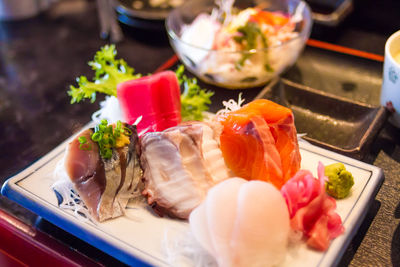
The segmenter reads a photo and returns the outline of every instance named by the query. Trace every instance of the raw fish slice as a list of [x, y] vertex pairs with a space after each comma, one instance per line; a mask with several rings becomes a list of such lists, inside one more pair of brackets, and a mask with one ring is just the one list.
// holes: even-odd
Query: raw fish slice
[[234, 176], [230, 169], [226, 166], [221, 150], [219, 146], [219, 141], [216, 137], [213, 129], [209, 125], [205, 123], [201, 123], [202, 127], [202, 132], [201, 151], [204, 162], [204, 165], [208, 173], [211, 177], [214, 183], [216, 183], [226, 179]]
[[189, 220], [190, 228], [196, 240], [200, 243], [201, 247], [205, 249], [209, 254], [213, 255], [215, 254], [215, 250], [212, 241], [206, 215], [206, 205], [204, 201], [202, 204], [201, 204], [190, 213]]
[[104, 168], [106, 175], [105, 174], [106, 180], [106, 186], [104, 189], [99, 207], [98, 208], [99, 217], [99, 221], [103, 221], [106, 217], [112, 218], [114, 214], [119, 214], [116, 216], [122, 215], [125, 207], [121, 207], [118, 201], [115, 201], [115, 197], [118, 191], [119, 186], [123, 183], [122, 173], [120, 168], [115, 168], [115, 166], [119, 165], [121, 160], [125, 160], [118, 152], [114, 150], [111, 159], [104, 162]]
[[139, 133], [143, 130], [154, 131], [160, 131], [178, 125], [181, 121], [181, 117], [180, 112], [181, 108], [180, 97], [180, 89], [176, 75], [173, 71], [165, 71], [149, 76], [145, 76], [138, 79], [130, 80], [117, 85], [117, 97], [126, 122], [132, 124], [142, 115], [141, 121], [138, 125]]
[[[122, 168], [122, 174], [125, 178], [121, 184], [117, 192], [117, 194], [120, 196], [116, 199], [121, 207], [126, 207], [129, 201], [132, 197], [132, 193], [135, 196], [141, 195], [142, 190], [144, 189], [142, 181], [143, 175], [143, 171], [140, 165], [140, 156], [139, 158], [140, 146], [136, 129], [133, 137], [134, 143], [129, 144], [139, 153], [132, 154], [128, 153], [126, 154], [120, 152], [120, 155], [126, 155], [126, 160], [122, 162], [128, 162], [126, 168]], [[125, 169], [125, 174], [123, 173]]]
[[[180, 218], [188, 218], [191, 210], [200, 204], [205, 194], [204, 189], [206, 185], [199, 185], [190, 174], [198, 171], [193, 169], [190, 173], [187, 168], [189, 164], [186, 161], [186, 169], [184, 163], [185, 159], [181, 156], [179, 146], [182, 149], [183, 144], [176, 145], [164, 135], [157, 133], [148, 133], [142, 137], [141, 141], [142, 145], [142, 152], [141, 161], [144, 169], [145, 189], [143, 193], [148, 197], [148, 202], [159, 215], [166, 214]], [[192, 161], [200, 161], [199, 155], [195, 155]]]
[[334, 211], [336, 207], [336, 203], [335, 199], [329, 197], [325, 199], [320, 201], [324, 202], [319, 204], [323, 206], [321, 214], [315, 222], [312, 228], [308, 232], [308, 237], [307, 244], [311, 247], [315, 248], [322, 251], [326, 251], [328, 248], [331, 240], [342, 234], [344, 230], [340, 216]]
[[208, 228], [211, 236], [212, 246], [214, 250], [213, 254], [220, 266], [231, 266], [233, 263], [233, 252], [230, 242], [232, 238], [234, 223], [238, 216], [237, 211], [238, 202], [237, 200], [240, 187], [247, 181], [241, 178], [231, 178], [214, 186], [209, 190], [205, 204]]
[[189, 219], [190, 227], [195, 237], [203, 248], [216, 258], [219, 266], [245, 267], [250, 266], [271, 266], [280, 262], [285, 254], [289, 231], [289, 216], [284, 199], [280, 193], [272, 184], [260, 181], [247, 181], [241, 178], [232, 178], [221, 182], [209, 190], [206, 200], [192, 212]]
[[297, 132], [294, 123], [294, 118], [292, 114], [286, 116], [281, 120], [275, 123], [269, 122], [266, 120], [270, 128], [271, 132], [276, 138], [276, 146], [281, 158], [283, 177], [284, 181], [289, 180], [299, 170], [301, 161], [297, 139]]
[[317, 250], [325, 251], [329, 248], [330, 240], [344, 232], [340, 216], [334, 211], [336, 207], [336, 201], [331, 197], [325, 194], [325, 192], [314, 199], [306, 206], [297, 211], [296, 215], [291, 219], [291, 227], [295, 230], [303, 231], [307, 238], [307, 244]]
[[91, 139], [91, 134], [94, 132], [90, 129], [87, 129], [80, 134], [80, 136], [85, 137], [88, 141], [88, 146], [92, 146], [92, 150], [83, 150], [79, 148], [80, 144], [77, 137], [68, 145], [66, 153], [65, 163], [64, 163], [66, 172], [69, 178], [74, 185], [75, 189], [78, 193], [88, 209], [90, 214], [97, 220], [99, 220], [98, 207], [106, 185], [104, 166], [102, 160], [101, 162], [98, 146]]
[[226, 123], [223, 131], [220, 137], [222, 154], [228, 167], [233, 170], [236, 175], [250, 180], [255, 179], [272, 182], [275, 186], [279, 187], [283, 184], [281, 163], [281, 159], [275, 145], [275, 141], [266, 122], [259, 116], [255, 116], [250, 119], [248, 123], [243, 126], [239, 125], [234, 122], [230, 126]]
[[292, 112], [290, 109], [268, 100], [262, 99], [252, 101], [251, 105], [246, 105], [244, 110], [241, 112], [246, 112], [248, 107], [248, 109], [253, 108], [252, 112], [261, 114], [269, 126], [272, 134], [276, 141], [276, 147], [280, 154], [284, 181], [286, 181], [292, 177], [300, 168], [301, 159], [297, 139], [297, 133], [294, 122], [294, 117]]
[[145, 169], [144, 178], [146, 188], [143, 193], [148, 196], [148, 201], [160, 215], [165, 213], [180, 218], [186, 219], [194, 208], [204, 199], [209, 188], [219, 181], [229, 178], [232, 175], [226, 166], [219, 149], [212, 130], [207, 124], [199, 122], [190, 122], [185, 124], [170, 128], [162, 132], [147, 133], [141, 138], [142, 150], [142, 154], [141, 159], [143, 168]]
[[279, 191], [272, 184], [259, 181], [252, 181], [242, 185], [237, 198], [237, 210], [231, 242], [231, 248], [234, 253], [234, 262], [233, 266], [273, 266], [277, 264], [284, 258], [288, 242], [288, 237], [290, 228], [289, 220], [289, 216], [285, 202]]
[[204, 136], [204, 128], [207, 126], [203, 123], [197, 122], [190, 123], [186, 122], [186, 123], [177, 127], [173, 127], [164, 131], [165, 136], [178, 146], [184, 168], [189, 172], [192, 178], [200, 189], [204, 192], [204, 196], [209, 188], [214, 184], [213, 180], [211, 176], [212, 175], [207, 169], [207, 165], [204, 159], [202, 146], [206, 140]]
[[138, 137], [136, 127], [125, 123], [123, 126], [128, 128], [131, 132], [129, 145], [118, 148], [114, 148], [110, 159], [102, 159], [104, 167], [106, 180], [106, 186], [98, 209], [100, 221], [120, 216], [124, 214], [124, 210], [130, 198], [132, 198], [142, 186], [141, 180], [142, 176], [142, 171], [139, 162], [139, 150]]
[[[266, 99], [259, 99], [251, 102], [238, 110], [221, 115], [218, 119], [223, 126], [221, 137], [221, 148], [226, 162], [229, 162], [228, 166], [234, 170], [235, 174], [250, 179], [260, 179], [260, 176], [265, 175], [268, 177], [260, 180], [267, 180], [273, 177], [272, 183], [279, 188], [289, 179], [295, 174], [300, 167], [301, 158], [297, 141], [297, 134], [294, 122], [294, 118], [291, 110]], [[263, 135], [269, 138], [261, 138], [251, 141], [241, 142], [242, 136], [248, 134], [244, 129], [255, 128], [259, 136]], [[258, 148], [265, 146], [267, 143], [268, 147], [264, 154], [265, 158], [261, 159], [257, 156], [261, 155]], [[251, 163], [253, 163], [255, 171], [260, 169], [260, 165], [264, 165], [261, 169], [260, 173], [254, 173]], [[236, 165], [243, 166], [247, 166], [238, 174], [239, 169]], [[260, 116], [266, 124], [261, 127]], [[278, 165], [281, 170], [281, 176], [277, 170]], [[256, 141], [261, 141], [265, 144], [257, 144]], [[279, 160], [274, 150], [273, 145], [278, 154]], [[239, 145], [235, 154], [236, 149], [233, 145]], [[253, 155], [254, 151], [259, 154]], [[255, 125], [260, 126], [259, 128], [253, 126]], [[224, 137], [227, 142], [223, 142]], [[268, 174], [264, 172], [265, 168]], [[250, 138], [246, 135], [245, 138]], [[271, 165], [272, 161], [275, 164]]]
[[[135, 127], [127, 124], [123, 124], [133, 133], [129, 136], [129, 144], [119, 148], [112, 148], [112, 157], [109, 159], [105, 159], [100, 156], [98, 144], [91, 140], [92, 129], [85, 130], [68, 145], [64, 164], [66, 172], [75, 189], [87, 207], [92, 217], [98, 221], [102, 221], [120, 216], [124, 214], [124, 210], [129, 199], [133, 197], [141, 187], [141, 183], [142, 171], [139, 164], [138, 154], [139, 150], [137, 132]], [[85, 137], [87, 141], [86, 149], [81, 149], [78, 137]]]
[[194, 182], [196, 187], [200, 189], [203, 198], [205, 196], [207, 191], [210, 187], [212, 185], [212, 181], [205, 169], [202, 161], [202, 157], [199, 149], [192, 139], [193, 136], [190, 136], [186, 134], [182, 134], [181, 139], [179, 145], [179, 151], [183, 167], [189, 174], [192, 178], [193, 182]]
[[252, 117], [256, 115], [262, 115], [268, 124], [277, 124], [288, 117], [293, 116], [292, 111], [288, 108], [266, 99], [257, 99], [245, 105], [240, 109], [234, 112], [237, 114], [248, 115], [246, 116]]
[[131, 136], [129, 145], [119, 148], [113, 149], [113, 154], [110, 160], [104, 160], [104, 165], [106, 176], [106, 187], [102, 199], [100, 214], [107, 214], [111, 209], [113, 214], [105, 215], [111, 217], [115, 214], [124, 214], [124, 210], [129, 200], [135, 195], [141, 194], [137, 191], [143, 190], [141, 181], [142, 177], [142, 169], [140, 168], [139, 157], [138, 153], [131, 154], [130, 151], [140, 151], [139, 143], [136, 128], [129, 126], [133, 134]]

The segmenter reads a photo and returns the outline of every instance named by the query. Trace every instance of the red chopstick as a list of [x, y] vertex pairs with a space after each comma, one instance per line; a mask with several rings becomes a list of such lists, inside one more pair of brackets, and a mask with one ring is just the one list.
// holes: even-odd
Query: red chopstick
[[157, 73], [165, 70], [168, 69], [174, 65], [178, 60], [178, 58], [176, 54], [175, 53], [172, 57], [167, 60], [154, 71], [154, 73]]
[[337, 52], [345, 54], [347, 54], [360, 57], [377, 61], [382, 62], [384, 61], [384, 57], [380, 55], [375, 54], [359, 50], [333, 44], [325, 42], [312, 39], [310, 39], [306, 42], [308, 46], [320, 48]]

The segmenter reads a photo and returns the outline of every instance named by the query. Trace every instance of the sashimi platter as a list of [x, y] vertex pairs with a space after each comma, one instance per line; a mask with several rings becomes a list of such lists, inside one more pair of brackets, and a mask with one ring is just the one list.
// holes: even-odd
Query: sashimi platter
[[138, 74], [122, 59], [118, 59], [115, 47], [107, 45], [101, 48], [89, 64], [95, 72], [93, 82], [83, 76], [77, 79], [78, 86], [71, 85], [68, 93], [74, 106], [85, 100], [95, 101], [97, 94], [107, 94], [99, 111], [92, 115], [92, 122], [34, 164], [6, 182], [2, 189], [3, 194], [42, 217], [128, 265], [174, 266], [329, 266], [337, 264], [356, 232], [383, 179], [380, 168], [310, 145], [302, 140], [294, 124], [295, 118], [291, 110], [267, 99], [261, 99], [245, 102], [239, 94], [238, 99], [228, 99], [221, 104], [221, 110], [214, 114], [207, 112], [213, 92], [200, 88], [195, 79], [187, 77], [181, 65], [176, 71], [168, 70], [145, 76]]

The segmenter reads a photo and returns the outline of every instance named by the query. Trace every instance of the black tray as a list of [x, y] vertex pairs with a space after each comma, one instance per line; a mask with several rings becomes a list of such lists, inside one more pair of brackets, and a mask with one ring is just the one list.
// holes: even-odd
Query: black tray
[[283, 77], [296, 83], [300, 84], [332, 94], [359, 102], [375, 106], [380, 106], [380, 94], [382, 82], [382, 78], [383, 62], [359, 56], [355, 56], [326, 49], [307, 46], [298, 59], [295, 65], [286, 72]]
[[353, 0], [306, 0], [310, 7], [311, 8], [314, 22], [324, 25], [331, 26], [336, 26], [342, 22], [351, 12], [353, 9]]
[[384, 107], [377, 106], [373, 106], [333, 95], [319, 90], [283, 79], [279, 79], [269, 84], [256, 98], [262, 98], [269, 99], [292, 109], [295, 117], [295, 122], [298, 133], [305, 133], [304, 140], [327, 149], [359, 159], [362, 159], [368, 151], [369, 146], [383, 125], [387, 117], [387, 112]]

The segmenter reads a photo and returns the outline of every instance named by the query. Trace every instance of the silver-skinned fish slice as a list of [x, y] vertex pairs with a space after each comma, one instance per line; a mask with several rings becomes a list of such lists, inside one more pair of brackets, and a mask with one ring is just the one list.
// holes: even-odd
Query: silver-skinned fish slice
[[144, 170], [144, 179], [145, 189], [142, 193], [147, 197], [148, 202], [159, 215], [167, 215], [184, 219], [187, 219], [191, 211], [200, 204], [205, 197], [209, 188], [216, 183], [228, 178], [232, 175], [226, 167], [217, 143], [210, 127], [204, 123], [193, 122], [170, 128], [161, 132], [147, 133], [141, 139], [141, 163]]
[[[126, 206], [129, 199], [137, 195], [137, 192], [142, 190], [142, 171], [140, 166], [139, 157], [140, 150], [136, 128], [135, 126], [124, 124], [132, 133], [129, 137], [129, 144], [119, 148], [112, 148], [112, 156], [109, 160], [100, 156], [98, 144], [90, 139], [94, 129], [87, 129], [77, 136], [68, 146], [64, 164], [67, 173], [73, 186], [88, 209], [91, 216], [96, 220], [100, 222], [123, 215]], [[90, 149], [81, 149], [78, 138], [82, 136], [87, 140], [86, 147], [90, 147]]]

